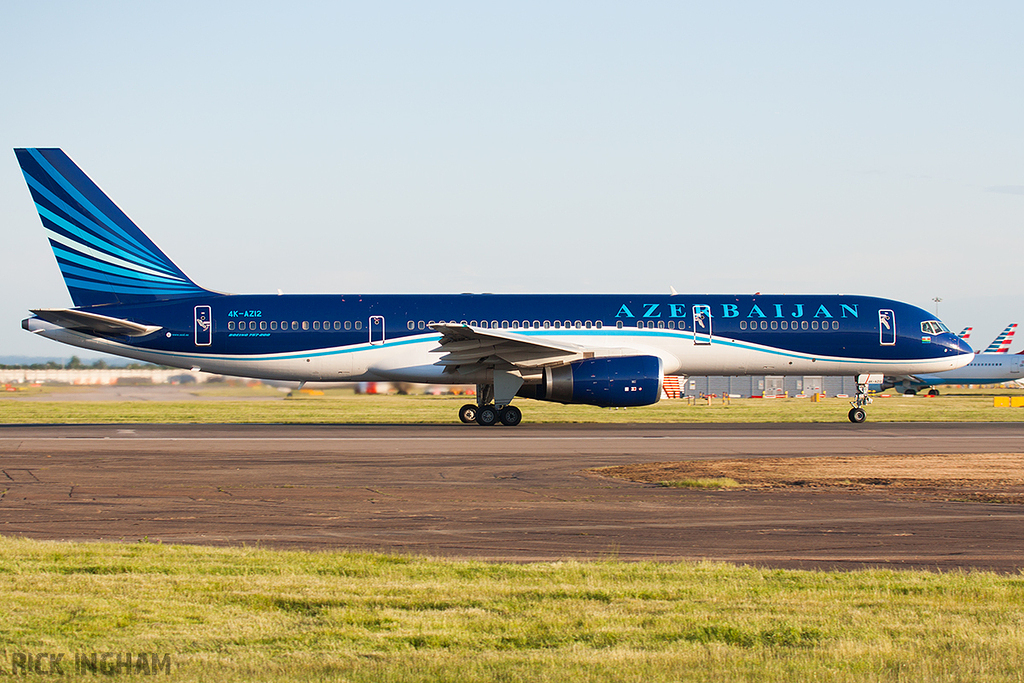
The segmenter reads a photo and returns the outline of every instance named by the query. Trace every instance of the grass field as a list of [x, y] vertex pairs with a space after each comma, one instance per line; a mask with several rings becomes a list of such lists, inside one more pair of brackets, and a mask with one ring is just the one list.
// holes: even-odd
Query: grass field
[[[353, 553], [315, 553], [134, 544], [64, 544], [0, 537], [0, 676], [13, 673], [22, 680], [75, 679], [75, 656], [109, 652], [106, 672], [129, 678], [113, 668], [118, 657], [146, 655], [168, 663], [173, 681], [429, 681], [1024, 681], [1024, 575], [896, 571], [802, 572], [706, 563], [602, 562], [506, 564]], [[277, 400], [271, 389], [220, 388], [215, 401], [46, 401], [44, 391], [0, 398], [0, 423], [248, 422], [289, 423], [451, 423], [463, 397], [357, 396], [345, 391]], [[520, 401], [529, 422], [846, 422], [847, 400], [733, 400], [730, 405], [664, 401], [652, 407], [620, 411]], [[1024, 421], [1024, 409], [992, 408], [991, 392], [932, 398], [881, 397], [869, 409], [870, 421]], [[63, 656], [65, 676], [52, 675], [48, 658], [39, 673], [11, 669], [39, 652]], [[717, 479], [670, 480], [666, 485], [705, 488], [724, 484]], [[103, 680], [103, 670], [79, 678]]]
[[[271, 400], [249, 400], [280, 396], [280, 392], [265, 387], [243, 388], [218, 388], [210, 390], [219, 400], [157, 401], [45, 401], [46, 393], [23, 392], [0, 394], [0, 423], [113, 423], [132, 422], [197, 423], [454, 423], [459, 406], [474, 399], [470, 397], [354, 395], [351, 391], [328, 390], [324, 396], [301, 396]], [[829, 398], [816, 404], [807, 399], [735, 399], [724, 405], [721, 399], [689, 405], [683, 400], [664, 400], [652, 406], [618, 410], [584, 406], [570, 406], [520, 399], [515, 402], [524, 412], [524, 423], [694, 423], [847, 422], [849, 399]], [[993, 408], [992, 395], [1020, 395], [1022, 390], [989, 390], [983, 393], [965, 391], [933, 398], [895, 396], [877, 399], [868, 409], [868, 422], [953, 421], [959, 422], [1024, 421], [1024, 408]]]
[[157, 653], [170, 656], [172, 679], [184, 681], [302, 680], [389, 681], [1020, 681], [1024, 670], [1024, 575], [874, 571], [839, 573], [770, 570], [701, 563], [576, 563], [495, 564], [349, 553], [314, 553], [131, 544], [64, 544], [0, 538], [0, 635], [6, 654], [0, 663], [6, 672], [13, 653], [65, 653], [65, 664], [79, 653]]

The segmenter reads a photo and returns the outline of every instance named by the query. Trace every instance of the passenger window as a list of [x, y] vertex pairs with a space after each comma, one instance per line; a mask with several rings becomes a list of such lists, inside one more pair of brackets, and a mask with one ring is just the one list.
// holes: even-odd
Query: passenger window
[[257, 330], [257, 325], [256, 321], [250, 321], [249, 325], [249, 329], [253, 331]]
[[509, 328], [509, 324], [508, 321], [504, 320], [501, 323], [502, 330], [503, 329], [507, 329]]
[[808, 328], [808, 321], [804, 320], [805, 321], [801, 321], [801, 329], [803, 330], [807, 330]]
[[519, 321], [512, 321], [512, 329], [519, 329]]
[[277, 321], [271, 321], [270, 325], [270, 329], [273, 331], [277, 331]]
[[491, 323], [491, 328], [493, 329], [497, 329], [499, 326], [499, 324], [497, 320], [492, 320]]
[[292, 321], [291, 324], [291, 329], [294, 330], [298, 330], [299, 326], [298, 321]]
[[839, 328], [839, 321], [834, 320], [832, 323], [832, 329], [834, 330], [838, 330]]
[[344, 329], [346, 330], [350, 330], [351, 328], [351, 321], [345, 321], [344, 324]]
[[418, 320], [417, 326], [418, 330], [423, 330], [425, 329], [425, 325], [424, 321], [420, 320], [419, 322]]
[[410, 320], [407, 324], [407, 328], [410, 330], [414, 330], [415, 328], [415, 322]]
[[778, 328], [778, 323], [776, 320], [772, 320], [771, 323], [771, 329], [773, 330], [777, 330]]
[[355, 321], [354, 326], [356, 330], [361, 330], [362, 328], [362, 322], [360, 321]]
[[267, 328], [267, 323], [265, 320], [261, 321], [260, 322], [260, 330], [265, 331]]
[[664, 327], [664, 322], [662, 321], [658, 321], [657, 326], [659, 329], [663, 329]]
[[595, 326], [598, 329], [602, 329], [603, 327], [603, 322], [601, 321], [596, 321]]
[[590, 320], [586, 321], [585, 322], [585, 328], [588, 329], [592, 329], [592, 321], [588, 321]]
[[341, 322], [336, 320], [333, 324], [333, 328], [337, 331], [341, 329]]
[[760, 327], [762, 330], [766, 330], [768, 326], [766, 321], [762, 320], [760, 323]]
[[747, 326], [747, 322], [745, 320], [741, 320], [739, 325], [741, 330], [746, 330]]
[[642, 329], [645, 327], [644, 321], [641, 320], [636, 323], [637, 328]]
[[818, 328], [818, 322], [819, 321], [815, 320], [811, 322], [811, 329], [813, 330], [817, 330]]
[[782, 330], [787, 330], [788, 328], [788, 321], [781, 321], [780, 325]]
[[313, 321], [313, 329], [315, 330], [319, 330], [320, 328], [320, 322], [318, 321]]
[[309, 329], [310, 326], [308, 321], [303, 321], [302, 324], [302, 328], [304, 331]]
[[536, 329], [540, 329], [540, 322], [536, 320], [534, 320], [533, 323], [533, 328]]
[[235, 327], [235, 325], [234, 321], [228, 321], [227, 326], [228, 331], [233, 331]]
[[616, 328], [618, 329], [622, 329], [623, 327], [623, 323], [620, 319], [619, 321], [616, 321]]
[[670, 320], [669, 322], [668, 320], [668, 328], [670, 329], [674, 329], [675, 327], [675, 322]]
[[543, 327], [544, 329], [548, 329], [552, 326], [551, 325], [550, 321], [546, 320], [543, 323]]
[[574, 323], [574, 327], [577, 329], [582, 329], [582, 322], [578, 320], [577, 319]]

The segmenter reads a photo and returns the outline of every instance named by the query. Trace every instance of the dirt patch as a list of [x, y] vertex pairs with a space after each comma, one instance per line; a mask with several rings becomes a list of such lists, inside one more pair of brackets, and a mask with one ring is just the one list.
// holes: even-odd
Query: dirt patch
[[1024, 453], [973, 453], [975, 454], [893, 455], [842, 457], [757, 458], [666, 462], [597, 468], [588, 471], [598, 475], [654, 484], [692, 479], [730, 478], [739, 483], [739, 489], [841, 489], [853, 491], [890, 492], [901, 497], [941, 500], [1024, 504]]

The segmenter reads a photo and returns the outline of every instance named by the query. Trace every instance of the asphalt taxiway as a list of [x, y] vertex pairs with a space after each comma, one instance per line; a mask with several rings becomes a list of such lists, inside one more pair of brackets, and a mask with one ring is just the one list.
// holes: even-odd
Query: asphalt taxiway
[[433, 425], [178, 425], [0, 426], [0, 533], [41, 539], [150, 541], [311, 549], [354, 549], [513, 561], [575, 559], [708, 559], [779, 567], [844, 568], [879, 566], [949, 569], [974, 568], [1011, 572], [1024, 568], [1024, 505], [909, 500], [874, 493], [788, 489], [777, 491], [701, 491], [673, 489], [595, 476], [585, 470], [596, 467], [699, 458], [939, 453], [1022, 452], [1024, 424], [867, 424], [859, 425], [523, 425], [518, 428]]

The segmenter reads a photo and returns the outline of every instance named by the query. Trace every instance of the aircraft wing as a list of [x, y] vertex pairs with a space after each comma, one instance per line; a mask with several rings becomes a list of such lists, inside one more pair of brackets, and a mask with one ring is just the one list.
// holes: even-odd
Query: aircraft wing
[[86, 332], [94, 335], [139, 337], [146, 336], [162, 329], [160, 326], [146, 325], [108, 316], [70, 309], [39, 309], [30, 311], [40, 319], [71, 330]]
[[[444, 353], [437, 364], [447, 366], [455, 370], [470, 372], [482, 366], [508, 370], [538, 368], [563, 365], [581, 359], [594, 357], [597, 350], [566, 342], [545, 339], [541, 341], [525, 335], [503, 329], [486, 329], [461, 324], [440, 323], [429, 326], [443, 335], [435, 352]], [[610, 350], [602, 349], [602, 355], [607, 355]]]

